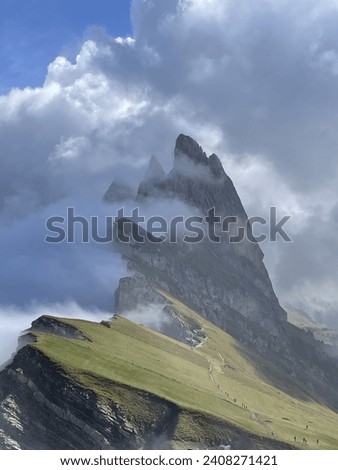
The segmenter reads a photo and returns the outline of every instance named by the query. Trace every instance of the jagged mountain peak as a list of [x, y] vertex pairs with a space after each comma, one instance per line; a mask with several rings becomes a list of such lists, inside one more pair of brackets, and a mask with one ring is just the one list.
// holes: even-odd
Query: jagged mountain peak
[[119, 202], [127, 200], [133, 198], [133, 191], [130, 187], [123, 179], [115, 178], [103, 196], [103, 200], [110, 203], [115, 202]]
[[228, 216], [238, 216], [241, 220], [245, 221], [247, 217], [240, 199], [230, 177], [226, 173], [219, 157], [214, 153], [208, 157], [199, 144], [190, 137], [182, 134], [177, 138], [174, 153], [175, 157], [174, 166], [167, 179], [166, 184], [162, 186], [176, 197], [196, 207], [204, 212], [211, 208], [215, 208], [219, 215]]
[[160, 163], [157, 158], [153, 155], [150, 160], [144, 177], [139, 187], [137, 195], [139, 196], [145, 197], [150, 196], [155, 196], [154, 191], [157, 186], [165, 179], [166, 175]]
[[[195, 174], [202, 176], [209, 176], [219, 178], [226, 178], [227, 177], [222, 164], [218, 156], [214, 153], [208, 158], [203, 149], [195, 140], [188, 136], [181, 134], [176, 141], [174, 153], [175, 158], [174, 165], [174, 169], [180, 173], [186, 173], [185, 171], [181, 171], [189, 167], [191, 171], [192, 163], [196, 170]], [[208, 174], [203, 167], [207, 167], [211, 173]]]
[[208, 166], [208, 158], [200, 145], [193, 139], [189, 136], [181, 134], [177, 138], [174, 152], [175, 160], [174, 167], [176, 167], [184, 156], [186, 157], [194, 163], [203, 165]]
[[145, 197], [173, 197], [181, 200], [205, 212], [207, 210], [214, 207], [219, 214], [226, 215], [239, 216], [242, 220], [246, 220], [246, 215], [238, 195], [231, 180], [227, 175], [218, 156], [214, 154], [208, 157], [201, 146], [189, 136], [180, 134], [176, 140], [174, 152], [174, 163], [173, 168], [167, 176], [156, 158], [152, 156], [147, 172], [138, 189], [138, 196]]
[[156, 156], [152, 155], [152, 156], [149, 162], [145, 175], [142, 182], [146, 182], [156, 180], [161, 180], [165, 177], [165, 173], [159, 161]]
[[216, 178], [227, 177], [222, 164], [219, 158], [216, 154], [213, 153], [209, 158], [209, 167], [212, 174], [212, 175], [216, 177]]

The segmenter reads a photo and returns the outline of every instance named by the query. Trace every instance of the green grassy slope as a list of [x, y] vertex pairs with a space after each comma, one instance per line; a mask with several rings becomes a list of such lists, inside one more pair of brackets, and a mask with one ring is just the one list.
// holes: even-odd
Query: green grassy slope
[[[259, 436], [268, 437], [302, 448], [325, 449], [338, 449], [338, 415], [326, 407], [312, 400], [301, 386], [271, 366], [271, 376], [287, 385], [289, 393], [283, 392], [262, 376], [255, 366], [255, 360], [236, 340], [176, 300], [167, 296], [177, 310], [202, 325], [209, 338], [201, 345], [194, 349], [120, 317], [116, 317], [108, 328], [100, 324], [85, 321], [62, 319], [63, 322], [77, 327], [93, 341], [72, 340], [44, 333], [35, 333], [37, 342], [30, 346], [38, 349], [60, 366], [72, 380], [94, 391], [100, 396], [117, 399], [112, 383], [118, 383], [149, 392], [177, 404], [182, 410], [193, 411], [216, 417]], [[307, 444], [303, 444], [303, 438], [307, 439]]]

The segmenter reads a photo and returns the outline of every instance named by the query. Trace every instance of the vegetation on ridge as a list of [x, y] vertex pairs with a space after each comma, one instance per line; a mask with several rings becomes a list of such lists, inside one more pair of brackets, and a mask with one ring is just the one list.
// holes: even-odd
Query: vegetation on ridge
[[[93, 342], [64, 338], [46, 333], [34, 332], [37, 342], [29, 346], [41, 351], [60, 367], [73, 381], [93, 391], [100, 397], [111, 398], [118, 403], [126, 399], [115, 390], [114, 383], [149, 392], [174, 403], [184, 412], [194, 411], [215, 417], [256, 435], [277, 440], [300, 448], [323, 449], [338, 449], [338, 415], [327, 407], [313, 400], [299, 384], [268, 363], [270, 379], [256, 368], [257, 359], [232, 337], [175, 299], [162, 292], [168, 297], [175, 309], [199, 323], [208, 337], [200, 347], [192, 348], [120, 317], [115, 317], [110, 324], [110, 328], [101, 324], [80, 320], [61, 319], [63, 323], [74, 326], [83, 332]], [[283, 390], [274, 384], [284, 382]], [[184, 421], [182, 413], [179, 425], [184, 427]], [[130, 403], [131, 408], [136, 404]]]

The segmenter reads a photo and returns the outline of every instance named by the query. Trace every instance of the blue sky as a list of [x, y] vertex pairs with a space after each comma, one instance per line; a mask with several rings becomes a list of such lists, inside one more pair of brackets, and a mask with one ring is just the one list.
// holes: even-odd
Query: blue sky
[[0, 27], [0, 94], [6, 93], [11, 87], [37, 86], [43, 83], [47, 65], [59, 54], [63, 54], [71, 58], [78, 49], [89, 29], [93, 26], [103, 27], [107, 32], [115, 36], [123, 36], [131, 34], [131, 28], [129, 11], [131, 0], [25, 0], [1, 0]]

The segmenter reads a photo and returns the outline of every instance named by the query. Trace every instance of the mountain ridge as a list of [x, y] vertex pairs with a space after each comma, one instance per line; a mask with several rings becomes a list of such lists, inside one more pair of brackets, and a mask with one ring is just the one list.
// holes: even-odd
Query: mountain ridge
[[[285, 310], [281, 307], [270, 280], [259, 244], [245, 239], [240, 243], [232, 243], [230, 237], [241, 224], [248, 225], [248, 217], [232, 182], [225, 172], [219, 158], [213, 153], [209, 158], [195, 140], [181, 134], [175, 143], [173, 168], [167, 175], [154, 157], [134, 196], [124, 183], [112, 184], [104, 196], [107, 203], [125, 198], [148, 203], [155, 199], [183, 201], [203, 214], [212, 208], [222, 217], [236, 216], [238, 220], [230, 233], [220, 233], [219, 244], [206, 239], [199, 243], [169, 242], [146, 233], [131, 220], [125, 219], [129, 236], [135, 230], [146, 235], [143, 242], [132, 239], [122, 244], [119, 222], [115, 223], [115, 245], [128, 266], [129, 275], [121, 279], [115, 295], [115, 317], [98, 323], [44, 316], [34, 321], [31, 328], [21, 340], [21, 346], [12, 360], [0, 373], [0, 449], [52, 449], [216, 448], [225, 444], [237, 449], [337, 448], [336, 430], [338, 422], [338, 368], [329, 346], [315, 340], [314, 335], [288, 322]], [[125, 319], [139, 314], [137, 322]], [[153, 311], [156, 321], [146, 319]]]

